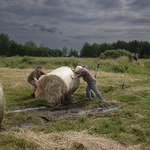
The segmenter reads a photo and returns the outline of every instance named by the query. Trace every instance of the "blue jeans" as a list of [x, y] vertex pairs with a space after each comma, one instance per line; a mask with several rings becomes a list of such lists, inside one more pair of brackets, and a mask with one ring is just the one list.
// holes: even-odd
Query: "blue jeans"
[[92, 100], [91, 91], [92, 90], [95, 94], [100, 102], [103, 102], [103, 98], [97, 88], [96, 84], [96, 80], [93, 80], [93, 81], [87, 84], [86, 91], [87, 98], [90, 100]]

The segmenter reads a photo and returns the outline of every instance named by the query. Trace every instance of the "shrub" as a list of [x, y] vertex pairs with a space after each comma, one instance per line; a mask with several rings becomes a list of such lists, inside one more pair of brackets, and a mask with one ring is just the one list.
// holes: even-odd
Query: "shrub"
[[105, 59], [106, 57], [104, 53], [101, 53], [100, 57], [98, 58], [102, 59]]
[[123, 64], [113, 64], [112, 67], [111, 67], [113, 72], [118, 72], [116, 73], [121, 72], [122, 73], [127, 72], [128, 68], [129, 67]]
[[101, 57], [105, 56], [107, 58], [117, 58], [123, 56], [129, 56], [131, 53], [129, 51], [122, 49], [119, 49], [115, 50], [107, 50], [103, 53]]
[[25, 56], [22, 58], [22, 62], [27, 62], [31, 60], [31, 57]]
[[34, 62], [34, 61], [32, 57], [25, 56], [22, 58], [22, 62], [30, 65], [35, 63]]

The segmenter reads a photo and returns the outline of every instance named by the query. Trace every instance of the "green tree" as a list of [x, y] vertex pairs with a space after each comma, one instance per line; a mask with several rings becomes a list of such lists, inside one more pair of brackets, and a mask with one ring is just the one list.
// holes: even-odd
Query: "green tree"
[[81, 48], [80, 56], [83, 57], [91, 57], [91, 45], [87, 42], [85, 42], [82, 49]]
[[112, 43], [112, 49], [128, 49], [128, 45], [127, 42], [123, 41], [117, 41], [116, 43]]
[[9, 48], [10, 44], [9, 46], [10, 39], [8, 35], [3, 33], [1, 33], [0, 36], [0, 55], [5, 56], [3, 55], [7, 55]]
[[68, 51], [67, 47], [63, 47], [62, 52], [64, 57], [67, 57], [68, 55]]
[[94, 43], [91, 45], [92, 55], [91, 57], [98, 57], [99, 56], [101, 52], [100, 45], [96, 43]]
[[140, 55], [142, 58], [146, 58], [150, 57], [150, 43], [146, 41], [142, 42], [141, 43], [142, 46], [141, 47]]
[[45, 47], [41, 45], [42, 46], [38, 47], [37, 51], [36, 49], [37, 53], [38, 56], [47, 57], [49, 56], [49, 48], [47, 47]]
[[12, 56], [19, 55], [19, 44], [17, 43], [13, 40], [12, 41], [11, 39], [10, 44], [9, 50], [7, 54], [8, 56]]
[[78, 57], [78, 51], [74, 49], [70, 49], [68, 56], [70, 57], [71, 56]]

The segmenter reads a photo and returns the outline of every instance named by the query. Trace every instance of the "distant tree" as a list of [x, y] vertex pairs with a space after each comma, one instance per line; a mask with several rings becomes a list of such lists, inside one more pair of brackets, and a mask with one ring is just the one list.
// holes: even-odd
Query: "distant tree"
[[145, 58], [149, 58], [150, 56], [150, 43], [146, 41], [142, 42], [141, 41], [141, 46], [142, 44], [140, 51], [140, 57]]
[[38, 56], [47, 57], [49, 56], [49, 48], [47, 47], [45, 47], [41, 45], [39, 48], [38, 46], [37, 53]]
[[37, 48], [37, 46], [33, 41], [29, 41], [25, 43], [25, 47], [26, 46], [29, 48]]
[[54, 52], [55, 50], [55, 57], [62, 57], [63, 56], [63, 52], [59, 49], [55, 49]]
[[101, 46], [100, 47], [101, 53], [100, 54], [106, 51], [107, 50], [111, 50], [112, 48], [111, 44], [103, 43], [99, 45]]
[[7, 56], [12, 56], [19, 55], [19, 51], [20, 47], [19, 49], [19, 44], [17, 43], [13, 40], [11, 40], [10, 43], [9, 52], [8, 50]]
[[[10, 38], [7, 34], [1, 33], [0, 36], [0, 55], [3, 56], [13, 56], [17, 55], [22, 56], [28, 55], [26, 56], [41, 56], [46, 57], [51, 56], [55, 57], [78, 56], [78, 52], [74, 49], [68, 50], [65, 46], [62, 50], [58, 49], [49, 49], [48, 47], [44, 47], [43, 45], [38, 47], [34, 42], [30, 41], [29, 41], [24, 44], [20, 44], [10, 39]], [[117, 42], [111, 43], [105, 43], [97, 44], [99, 43], [94, 43], [91, 45], [87, 42], [86, 41], [81, 49], [80, 54], [81, 57], [99, 57], [102, 53], [103, 58], [105, 58], [105, 51], [108, 50], [112, 50], [123, 49], [127, 50], [132, 53], [138, 53], [138, 56], [142, 58], [149, 58], [150, 56], [150, 43], [147, 41], [139, 41], [135, 40], [127, 42], [118, 40]]]
[[112, 49], [128, 49], [128, 45], [127, 42], [123, 41], [117, 41], [116, 43], [112, 43]]
[[63, 47], [62, 52], [64, 57], [67, 57], [68, 55], [68, 51], [67, 47]]
[[39, 56], [39, 53], [37, 45], [32, 41], [27, 41], [29, 42], [26, 42], [24, 46], [24, 50], [26, 51], [26, 55], [33, 56]]
[[98, 57], [99, 56], [101, 52], [100, 45], [96, 43], [93, 43], [91, 46], [92, 56], [90, 57]]
[[50, 49], [48, 50], [48, 54], [50, 57], [54, 57], [54, 53], [52, 49]]
[[87, 42], [85, 42], [82, 49], [81, 48], [80, 56], [83, 57], [91, 57], [91, 45]]
[[135, 52], [137, 44], [137, 43], [136, 39], [135, 41], [130, 41], [128, 44], [128, 48], [130, 52], [135, 53], [136, 51]]
[[68, 56], [70, 57], [71, 56], [78, 57], [78, 51], [74, 49], [70, 49]]
[[0, 36], [0, 55], [5, 56], [3, 55], [7, 55], [9, 49], [10, 43], [9, 44], [10, 40], [10, 39], [8, 35], [3, 33], [1, 33]]

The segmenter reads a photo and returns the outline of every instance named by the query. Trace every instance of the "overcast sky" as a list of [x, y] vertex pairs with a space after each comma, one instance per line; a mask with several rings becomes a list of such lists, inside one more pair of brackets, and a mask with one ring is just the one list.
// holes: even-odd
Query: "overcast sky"
[[34, 41], [38, 46], [42, 44], [50, 48], [63, 48], [65, 45], [69, 48], [75, 48], [80, 50], [85, 42], [93, 43], [94, 42], [98, 43], [109, 42], [115, 42], [118, 40], [130, 41], [131, 40], [137, 40], [150, 41], [150, 0], [0, 0], [0, 33], [7, 33], [11, 38], [20, 43], [24, 43], [27, 41]]

